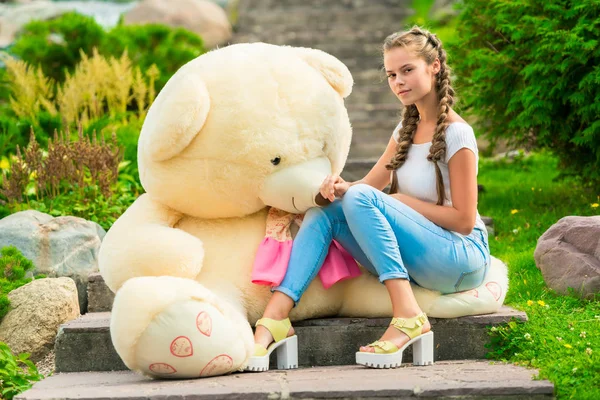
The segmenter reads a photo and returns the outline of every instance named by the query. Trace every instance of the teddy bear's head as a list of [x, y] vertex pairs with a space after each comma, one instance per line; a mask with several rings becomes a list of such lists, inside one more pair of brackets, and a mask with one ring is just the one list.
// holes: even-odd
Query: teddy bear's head
[[346, 161], [351, 139], [351, 128], [343, 99], [350, 93], [353, 83], [351, 75], [345, 65], [331, 55], [318, 50], [255, 43], [233, 45], [207, 53], [184, 65], [165, 85], [150, 108], [142, 129], [138, 146], [138, 159], [141, 182], [150, 196], [178, 212], [199, 218], [217, 218], [249, 215], [269, 205], [292, 212], [302, 212], [314, 205], [319, 185], [328, 173], [340, 173]]

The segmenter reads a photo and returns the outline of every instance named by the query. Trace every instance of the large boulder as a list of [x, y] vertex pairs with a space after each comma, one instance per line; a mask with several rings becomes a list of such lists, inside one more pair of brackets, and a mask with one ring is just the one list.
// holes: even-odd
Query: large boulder
[[98, 253], [102, 239], [106, 233], [102, 227], [95, 223], [78, 217], [55, 217], [33, 210], [27, 210], [10, 215], [0, 220], [0, 248], [12, 245], [16, 247], [29, 259], [34, 263], [35, 267], [32, 274], [43, 274], [49, 277], [69, 277], [73, 279], [77, 286], [80, 310], [83, 315], [87, 309], [87, 292], [88, 276], [92, 273], [98, 271]]
[[76, 285], [71, 278], [47, 278], [35, 280], [7, 294], [11, 304], [11, 308], [0, 324], [0, 340], [8, 344], [13, 353], [30, 353], [32, 361], [36, 362], [42, 359], [53, 349], [56, 336], [60, 325], [74, 319], [79, 316], [79, 308]]
[[223, 8], [208, 0], [143, 0], [135, 7], [124, 15], [124, 23], [129, 24], [157, 23], [174, 27], [182, 27], [198, 34], [202, 37], [206, 48], [210, 49], [222, 44], [226, 44], [231, 37], [232, 33], [231, 25]]
[[575, 293], [584, 298], [588, 298], [600, 292], [600, 216], [583, 217], [575, 216], [569, 216], [561, 219], [551, 227], [539, 238], [534, 255], [537, 267], [541, 270], [546, 283], [549, 287], [562, 294], [566, 294], [569, 288], [573, 288]]

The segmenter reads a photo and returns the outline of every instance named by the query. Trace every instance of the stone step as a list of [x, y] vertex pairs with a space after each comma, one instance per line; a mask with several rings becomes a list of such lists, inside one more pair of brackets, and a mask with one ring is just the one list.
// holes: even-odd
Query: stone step
[[33, 388], [17, 396], [15, 400], [51, 400], [55, 399], [74, 400], [138, 400], [177, 400], [250, 399], [410, 399], [414, 398], [475, 399], [554, 399], [554, 385], [546, 380], [533, 380], [538, 371], [513, 365], [479, 360], [440, 362], [431, 366], [417, 367], [407, 365], [397, 369], [376, 370], [357, 366], [305, 368], [283, 371], [270, 371], [259, 373], [237, 373], [225, 376], [187, 380], [155, 380], [129, 371], [113, 372], [59, 373], [35, 384]]
[[363, 82], [356, 82], [351, 93], [345, 100], [345, 104], [347, 107], [356, 106], [362, 106], [367, 107], [379, 105], [394, 105], [396, 110], [400, 110], [402, 105], [396, 96], [390, 89], [386, 81], [384, 80], [379, 82], [377, 86], [367, 84]]
[[283, 9], [294, 11], [302, 11], [308, 9], [325, 9], [329, 10], [346, 9], [360, 9], [366, 6], [384, 8], [410, 7], [411, 2], [406, 0], [338, 0], [334, 1], [328, 0], [304, 0], [300, 2], [297, 0], [245, 0], [240, 2], [238, 8], [239, 12], [271, 12], [272, 10]]
[[[359, 346], [371, 342], [384, 332], [389, 323], [389, 318], [328, 318], [293, 322], [299, 338], [299, 363], [301, 367], [343, 365], [351, 365], [355, 363], [354, 355]], [[55, 345], [55, 362], [57, 372], [73, 372], [123, 370], [125, 366], [114, 349], [109, 332], [110, 312], [89, 313], [60, 327]], [[484, 346], [489, 342], [487, 327], [506, 323], [513, 318], [522, 321], [528, 320], [526, 314], [504, 306], [498, 313], [449, 319], [430, 318], [435, 336], [435, 361], [484, 358], [487, 351]], [[412, 357], [410, 349], [404, 357], [408, 362]]]
[[411, 8], [404, 6], [389, 8], [368, 5], [370, 6], [353, 9], [334, 8], [330, 9], [308, 9], [304, 8], [298, 12], [283, 7], [274, 9], [268, 12], [256, 11], [249, 10], [238, 14], [238, 18], [236, 22], [236, 32], [242, 33], [251, 32], [256, 27], [261, 27], [264, 34], [282, 33], [286, 28], [290, 31], [302, 31], [308, 29], [315, 31], [327, 31], [337, 26], [353, 26], [357, 31], [371, 29], [375, 30], [392, 31], [400, 29], [402, 21], [413, 13]]
[[[371, 125], [372, 126], [392, 127], [393, 130], [401, 119], [401, 111], [400, 102], [395, 103], [379, 104], [370, 104], [366, 103], [347, 105], [347, 108], [350, 120], [353, 125], [357, 122], [374, 120], [376, 122]], [[389, 131], [387, 137], [391, 136], [392, 132], [393, 131]], [[381, 122], [385, 120], [385, 124]]]
[[[311, 47], [316, 44], [331, 44], [342, 43], [369, 44], [381, 47], [385, 37], [391, 33], [390, 28], [386, 29], [357, 31], [347, 26], [342, 27], [338, 26], [331, 26], [327, 30], [321, 31], [316, 30], [296, 31], [285, 30], [269, 32], [268, 43], [277, 44], [285, 44], [293, 46], [298, 46]], [[265, 41], [265, 28], [257, 25], [244, 30], [244, 32], [237, 32], [233, 38], [235, 43], [243, 43], [250, 42]]]

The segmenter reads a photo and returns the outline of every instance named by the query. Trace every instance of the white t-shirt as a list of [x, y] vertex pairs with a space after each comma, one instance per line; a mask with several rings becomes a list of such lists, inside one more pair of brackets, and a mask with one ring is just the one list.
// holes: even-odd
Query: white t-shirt
[[[432, 142], [418, 144], [412, 144], [409, 149], [405, 163], [396, 170], [398, 181], [398, 192], [432, 203], [437, 203], [438, 198], [436, 184], [435, 165], [427, 159]], [[445, 159], [438, 163], [443, 177], [445, 192], [445, 200], [444, 205], [448, 206], [452, 205], [451, 189], [449, 179], [448, 163], [454, 154], [463, 148], [468, 148], [475, 154], [477, 167], [478, 161], [478, 151], [476, 139], [472, 128], [468, 124], [460, 122], [449, 123], [446, 129], [446, 152]], [[486, 227], [477, 212], [475, 227], [481, 229], [486, 233]], [[392, 136], [394, 140], [398, 142], [401, 123], [394, 130]]]

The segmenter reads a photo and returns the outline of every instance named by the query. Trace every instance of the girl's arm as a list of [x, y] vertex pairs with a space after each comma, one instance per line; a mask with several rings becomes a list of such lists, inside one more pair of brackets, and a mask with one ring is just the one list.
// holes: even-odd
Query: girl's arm
[[365, 177], [358, 181], [351, 183], [351, 185], [359, 183], [365, 183], [379, 190], [383, 190], [390, 182], [391, 171], [385, 167], [396, 153], [397, 144], [391, 136], [385, 151], [377, 162], [367, 174]]
[[393, 197], [401, 201], [421, 214], [436, 224], [448, 230], [454, 231], [464, 235], [470, 234], [475, 225], [477, 209], [477, 197], [476, 158], [474, 152], [464, 147], [453, 155], [448, 164], [450, 185], [452, 201], [453, 206], [440, 206], [427, 202], [402, 194], [394, 194]]
[[321, 195], [333, 202], [336, 196], [341, 198], [345, 193], [349, 187], [358, 184], [368, 184], [382, 191], [390, 182], [391, 171], [387, 170], [385, 166], [387, 165], [395, 153], [397, 144], [392, 137], [390, 140], [385, 151], [365, 177], [357, 181], [351, 182], [346, 182], [338, 175], [331, 175], [327, 176], [321, 185], [320, 190]]

